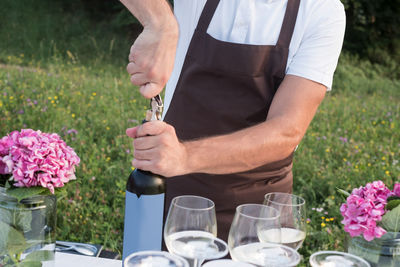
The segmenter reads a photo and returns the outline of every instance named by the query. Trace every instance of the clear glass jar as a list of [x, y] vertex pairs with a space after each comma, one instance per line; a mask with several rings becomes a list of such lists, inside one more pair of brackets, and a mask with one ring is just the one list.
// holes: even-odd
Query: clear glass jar
[[[19, 201], [15, 198], [8, 195], [3, 187], [0, 187], [0, 266], [15, 266], [19, 263], [26, 262], [27, 266], [45, 266], [47, 267], [54, 266], [55, 254], [55, 249], [56, 209], [56, 198], [54, 195], [40, 196], [34, 196]], [[43, 263], [40, 265], [35, 262]]]
[[388, 232], [379, 239], [375, 239], [371, 241], [367, 241], [361, 236], [354, 237], [348, 239], [348, 252], [352, 254], [356, 255], [368, 261], [371, 265], [371, 267], [391, 267], [400, 266], [400, 233]]

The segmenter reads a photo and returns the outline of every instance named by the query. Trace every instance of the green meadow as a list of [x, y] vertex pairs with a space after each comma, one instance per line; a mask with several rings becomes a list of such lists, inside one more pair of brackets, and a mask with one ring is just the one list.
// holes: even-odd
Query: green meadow
[[[68, 187], [68, 196], [58, 201], [57, 239], [102, 244], [110, 250], [122, 253], [125, 184], [131, 169], [132, 150], [131, 141], [125, 134], [125, 129], [140, 123], [148, 106], [148, 101], [141, 96], [136, 87], [131, 85], [125, 67], [130, 46], [134, 39], [134, 34], [127, 28], [116, 28], [104, 21], [93, 22], [87, 19], [78, 11], [74, 14], [64, 14], [56, 4], [44, 5], [44, 1], [28, 1], [23, 11], [12, 1], [0, 2], [0, 137], [14, 130], [25, 128], [57, 133], [80, 155], [81, 163], [77, 171], [78, 180]], [[345, 52], [341, 56], [334, 79], [333, 90], [327, 95], [296, 152], [294, 162], [294, 192], [307, 200], [308, 226], [307, 237], [300, 251], [304, 258], [302, 263], [305, 267], [310, 254], [319, 250], [345, 250], [346, 235], [341, 224], [340, 206], [344, 199], [338, 192], [337, 187], [348, 191], [375, 180], [383, 180], [391, 189], [394, 182], [400, 181], [400, 81], [393, 72], [397, 67], [397, 63], [378, 65]]]

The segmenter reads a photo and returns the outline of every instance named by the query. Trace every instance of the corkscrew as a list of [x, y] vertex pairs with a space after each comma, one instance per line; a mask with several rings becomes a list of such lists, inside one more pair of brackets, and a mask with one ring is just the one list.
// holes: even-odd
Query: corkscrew
[[146, 121], [148, 121], [161, 120], [161, 116], [163, 108], [163, 104], [160, 95], [158, 95], [150, 99], [150, 109], [152, 110], [148, 110], [146, 114]]

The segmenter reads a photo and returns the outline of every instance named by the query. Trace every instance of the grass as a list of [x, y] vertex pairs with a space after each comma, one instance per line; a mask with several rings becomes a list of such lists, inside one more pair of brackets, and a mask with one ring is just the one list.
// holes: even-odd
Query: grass
[[[123, 31], [119, 32], [102, 22], [96, 23], [86, 20], [83, 14], [62, 14], [62, 9], [56, 4], [46, 5], [47, 1], [25, 1], [25, 12], [20, 12], [19, 5], [22, 1], [1, 1], [0, 6], [0, 85], [0, 136], [22, 128], [29, 128], [58, 133], [80, 156], [81, 164], [77, 171], [78, 182], [68, 188], [68, 197], [59, 201], [57, 239], [64, 240], [99, 243], [112, 250], [122, 252], [122, 241], [125, 182], [131, 170], [131, 140], [125, 136], [125, 129], [141, 122], [148, 103], [129, 82], [129, 77], [125, 70], [126, 59], [131, 41]], [[347, 54], [343, 54], [336, 73], [332, 92], [327, 95], [296, 152], [294, 163], [294, 192], [304, 197], [308, 204], [308, 231], [306, 240], [300, 252], [304, 257], [303, 266], [311, 253], [321, 250], [344, 250], [345, 234], [343, 230], [339, 208], [344, 199], [338, 192], [337, 188], [348, 190], [374, 180], [383, 180], [390, 187], [400, 179], [399, 153], [400, 149], [400, 81], [390, 76], [390, 67], [375, 65]], [[67, 23], [70, 19], [77, 23]], [[25, 24], [32, 25], [26, 29]]]

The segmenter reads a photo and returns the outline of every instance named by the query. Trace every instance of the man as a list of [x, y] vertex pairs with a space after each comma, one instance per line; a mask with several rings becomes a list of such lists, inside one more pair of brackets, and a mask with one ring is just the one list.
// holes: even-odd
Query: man
[[187, 194], [199, 195], [212, 199], [216, 204], [219, 237], [226, 240], [236, 207], [244, 203], [262, 203], [264, 194], [274, 191], [292, 192], [292, 157], [295, 150], [331, 84], [343, 41], [345, 22], [344, 8], [339, 0], [189, 0], [174, 0], [176, 18], [164, 0], [121, 0], [143, 25], [145, 29], [132, 46], [127, 67], [132, 83], [140, 86], [140, 92], [148, 98], [159, 94], [170, 76], [166, 89], [164, 120], [147, 123], [127, 130], [127, 135], [134, 138], [134, 157], [132, 164], [137, 168], [150, 171], [167, 177], [167, 207], [174, 196]]

